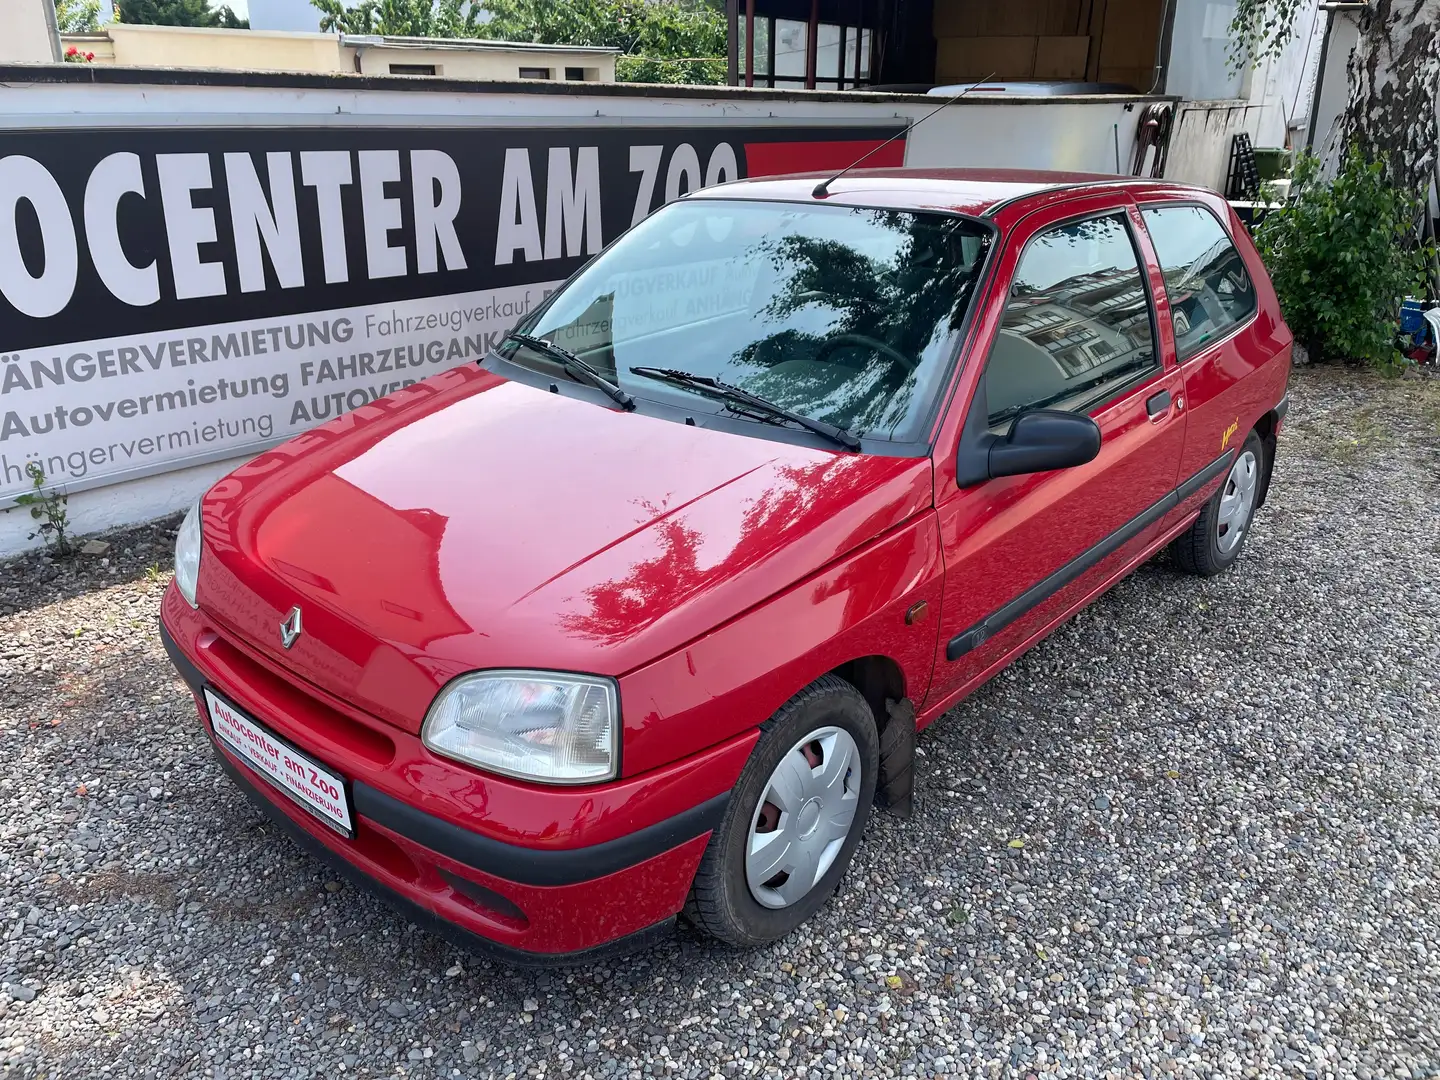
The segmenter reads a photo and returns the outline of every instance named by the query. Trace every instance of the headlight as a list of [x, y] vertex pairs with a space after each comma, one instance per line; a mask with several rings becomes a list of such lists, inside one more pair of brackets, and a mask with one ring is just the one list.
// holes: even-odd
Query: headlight
[[177, 533], [175, 552], [175, 581], [180, 592], [192, 607], [197, 607], [196, 590], [201, 554], [201, 537], [200, 504], [198, 500], [187, 513]]
[[557, 784], [596, 783], [614, 778], [617, 772], [619, 722], [617, 693], [613, 681], [599, 677], [535, 671], [492, 671], [463, 676], [450, 683], [433, 702], [422, 729], [422, 740], [431, 751], [487, 770], [524, 779]]

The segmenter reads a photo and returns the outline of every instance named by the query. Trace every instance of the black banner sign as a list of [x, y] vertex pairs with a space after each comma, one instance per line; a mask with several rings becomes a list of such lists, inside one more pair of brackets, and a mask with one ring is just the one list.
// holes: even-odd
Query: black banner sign
[[[581, 128], [265, 128], [56, 130], [5, 134], [0, 148], [0, 352], [79, 341], [561, 280], [635, 221], [686, 191], [728, 180], [807, 168], [841, 168], [898, 131], [897, 127], [698, 126], [690, 128], [596, 126]], [[866, 164], [897, 164], [904, 158], [899, 140]]]

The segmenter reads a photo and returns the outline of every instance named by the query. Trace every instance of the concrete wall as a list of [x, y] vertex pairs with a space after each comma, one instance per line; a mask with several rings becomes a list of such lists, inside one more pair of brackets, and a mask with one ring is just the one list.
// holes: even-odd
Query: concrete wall
[[1245, 73], [1232, 73], [1228, 67], [1229, 25], [1234, 15], [1234, 4], [1213, 0], [1174, 0], [1172, 41], [1165, 83], [1167, 93], [1198, 101], [1215, 101], [1248, 97], [1249, 83]]
[[1231, 3], [1208, 0], [1176, 0], [1171, 52], [1165, 86], [1166, 92], [1197, 102], [1241, 100], [1260, 109], [1251, 115], [1251, 134], [1256, 146], [1282, 146], [1290, 121], [1307, 112], [1310, 91], [1318, 65], [1323, 19], [1316, 0], [1304, 0], [1294, 18], [1291, 38], [1279, 57], [1268, 58], [1242, 72], [1231, 71], [1229, 55], [1230, 25], [1235, 9]]
[[224, 68], [271, 71], [343, 72], [339, 35], [276, 32], [258, 33], [251, 31], [112, 24], [105, 31], [114, 43], [114, 64], [137, 67]]
[[1323, 150], [1348, 102], [1348, 61], [1359, 39], [1358, 20], [1354, 12], [1343, 11], [1334, 13], [1328, 47], [1321, 62], [1325, 76], [1319, 82], [1320, 94], [1313, 104], [1314, 122], [1313, 151], [1318, 154]]
[[1292, 25], [1292, 37], [1280, 56], [1268, 58], [1253, 68], [1248, 99], [1251, 104], [1262, 108], [1251, 134], [1255, 145], [1261, 147], [1285, 147], [1287, 130], [1303, 123], [1309, 113], [1316, 73], [1319, 69], [1325, 15], [1313, 0], [1308, 0], [1298, 12]]
[[1184, 102], [1178, 108], [1165, 174], [1167, 178], [1200, 185], [1223, 192], [1225, 188], [1230, 152], [1234, 135], [1243, 132], [1255, 134], [1264, 109], [1239, 101], [1215, 102]]
[[1167, 177], [1224, 191], [1234, 135], [1246, 132], [1255, 147], [1287, 146], [1287, 137], [1307, 115], [1316, 72], [1319, 67], [1323, 18], [1314, 0], [1309, 0], [1296, 15], [1292, 38], [1280, 56], [1263, 61], [1241, 74], [1228, 71], [1227, 35], [1233, 7], [1196, 0], [1177, 0], [1170, 73], [1166, 81], [1166, 91], [1187, 97], [1178, 107], [1166, 172]]
[[110, 24], [97, 34], [65, 35], [64, 43], [95, 54], [95, 63], [137, 67], [347, 73], [375, 75], [432, 73], [413, 69], [433, 68], [434, 75], [447, 78], [492, 81], [520, 80], [522, 68], [546, 70], [553, 81], [566, 81], [568, 68], [580, 68], [587, 82], [614, 82], [616, 54], [602, 51], [547, 50], [528, 47], [480, 46], [365, 44], [333, 34]]
[[52, 62], [56, 59], [47, 14], [48, 0], [0, 0], [0, 63], [21, 62]]
[[393, 74], [394, 65], [433, 66], [438, 77], [495, 81], [513, 81], [521, 78], [520, 68], [548, 70], [551, 81], [566, 81], [566, 68], [580, 68], [585, 71], [584, 81], [614, 82], [616, 55], [601, 53], [577, 53], [565, 51], [487, 49], [483, 50], [430, 47], [407, 48], [388, 45], [382, 47], [351, 45], [348, 40], [342, 47], [342, 70], [380, 75]]

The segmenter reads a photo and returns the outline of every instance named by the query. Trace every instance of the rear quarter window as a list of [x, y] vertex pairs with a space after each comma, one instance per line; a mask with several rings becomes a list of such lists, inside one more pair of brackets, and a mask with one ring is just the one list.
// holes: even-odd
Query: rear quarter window
[[1206, 208], [1195, 205], [1143, 208], [1142, 216], [1162, 268], [1175, 334], [1178, 357], [1182, 362], [1248, 320], [1255, 313], [1257, 305], [1255, 290], [1242, 258], [1219, 220]]

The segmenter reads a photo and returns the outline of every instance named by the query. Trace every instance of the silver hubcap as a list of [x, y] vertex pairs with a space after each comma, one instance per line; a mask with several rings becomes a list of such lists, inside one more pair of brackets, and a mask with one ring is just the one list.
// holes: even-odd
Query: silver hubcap
[[764, 907], [776, 909], [791, 906], [809, 893], [834, 863], [850, 831], [857, 811], [862, 776], [858, 749], [850, 733], [835, 727], [823, 727], [803, 737], [780, 761], [768, 780], [751, 821], [746, 854], [746, 880], [752, 895]]
[[1240, 543], [1248, 526], [1254, 503], [1258, 473], [1258, 463], [1254, 453], [1248, 450], [1243, 452], [1233, 466], [1221, 495], [1217, 524], [1217, 540], [1220, 550], [1227, 554], [1233, 551]]

